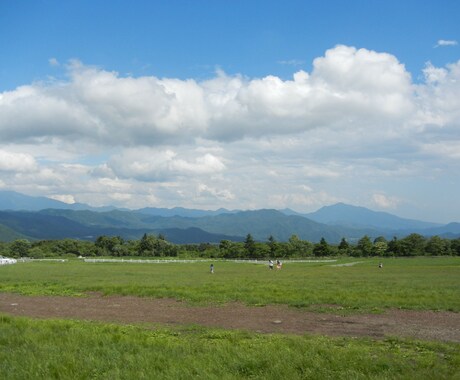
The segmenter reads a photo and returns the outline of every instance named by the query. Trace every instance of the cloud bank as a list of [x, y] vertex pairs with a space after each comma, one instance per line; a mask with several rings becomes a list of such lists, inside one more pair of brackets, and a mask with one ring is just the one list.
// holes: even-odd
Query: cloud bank
[[75, 138], [110, 145], [146, 145], [179, 144], [197, 137], [219, 141], [230, 141], [273, 134], [283, 135], [325, 126], [332, 126], [352, 119], [363, 124], [363, 120], [400, 120], [413, 110], [410, 75], [392, 55], [344, 46], [338, 46], [315, 60], [313, 72], [297, 71], [291, 80], [283, 80], [275, 76], [253, 79], [236, 76], [230, 77], [221, 72], [214, 78], [202, 82], [154, 77], [121, 77], [118, 73], [87, 66], [75, 61], [68, 65], [68, 81], [37, 83], [21, 87], [1, 95], [0, 133], [3, 141], [39, 141], [52, 138]]
[[[115, 72], [73, 61], [66, 65], [66, 79], [31, 83], [0, 94], [0, 186], [26, 192], [97, 204], [114, 203], [130, 207], [149, 205], [217, 207], [289, 207], [306, 208], [337, 200], [393, 208], [403, 203], [408, 194], [383, 192], [384, 181], [392, 183], [401, 177], [426, 178], [426, 168], [439, 177], [458, 165], [460, 146], [460, 61], [440, 68], [427, 63], [423, 83], [414, 83], [411, 75], [394, 55], [339, 45], [314, 60], [311, 73], [299, 69], [288, 81], [272, 75], [261, 78], [248, 78], [242, 75], [230, 76], [221, 71], [207, 80], [123, 76]], [[337, 185], [353, 182], [368, 186], [355, 193]], [[439, 46], [452, 45], [454, 41], [439, 40]], [[63, 67], [51, 57], [50, 64]]]

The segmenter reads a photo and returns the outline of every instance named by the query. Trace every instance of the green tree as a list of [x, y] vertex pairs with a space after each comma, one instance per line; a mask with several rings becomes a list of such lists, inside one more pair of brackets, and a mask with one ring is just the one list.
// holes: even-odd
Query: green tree
[[228, 258], [232, 257], [232, 242], [229, 240], [221, 240], [219, 244], [219, 249], [221, 253], [221, 256]]
[[52, 249], [53, 253], [56, 254], [60, 255], [67, 254], [72, 254], [78, 256], [82, 253], [83, 250], [80, 242], [76, 240], [68, 239], [62, 239], [64, 240], [56, 241]]
[[349, 254], [351, 249], [350, 245], [344, 237], [343, 236], [338, 246], [338, 250], [339, 254], [346, 255], [348, 255]]
[[156, 244], [155, 244], [157, 239], [153, 236], [146, 233], [145, 232], [139, 243], [138, 252], [139, 255], [144, 256], [154, 256], [155, 254], [155, 248]]
[[387, 239], [383, 236], [379, 236], [375, 238], [373, 242], [372, 253], [373, 256], [385, 256], [387, 253], [388, 247], [388, 243]]
[[30, 248], [28, 252], [28, 255], [30, 258], [39, 259], [46, 257], [46, 255], [40, 247], [36, 246], [31, 248]]
[[259, 259], [263, 258], [267, 258], [272, 257], [270, 253], [270, 250], [267, 244], [260, 242], [256, 242], [255, 245], [256, 249], [253, 257]]
[[252, 258], [256, 256], [256, 245], [254, 240], [251, 234], [248, 234], [246, 237], [244, 244], [244, 248], [246, 253], [248, 257]]
[[[118, 236], [101, 236], [96, 239], [95, 246], [97, 247], [99, 255], [120, 256], [122, 251], [120, 247], [124, 245], [124, 240]], [[75, 254], [79, 253], [78, 250]]]
[[451, 253], [451, 245], [449, 240], [447, 240], [443, 239], [438, 236], [434, 236], [430, 237], [426, 244], [425, 249], [426, 254], [434, 256], [439, 256], [450, 255]]
[[[155, 244], [154, 250], [155, 256], [166, 256], [168, 257], [177, 256], [177, 254], [178, 250], [176, 246], [170, 243], [164, 239], [158, 239], [160, 238], [156, 239]], [[215, 251], [215, 247], [213, 245], [212, 247], [213, 251]]]
[[272, 257], [276, 257], [277, 253], [279, 249], [279, 244], [278, 244], [273, 236], [274, 235], [270, 235], [268, 239], [267, 245], [268, 245], [271, 258]]
[[388, 245], [386, 253], [387, 256], [400, 256], [400, 243], [397, 237], [393, 237], [393, 239], [388, 242]]
[[400, 255], [405, 256], [417, 256], [424, 255], [425, 249], [426, 240], [421, 234], [413, 233], [400, 240], [401, 245], [400, 248]]
[[313, 248], [313, 252], [314, 256], [318, 257], [329, 256], [332, 252], [332, 251], [329, 245], [325, 239], [326, 238], [322, 237], [319, 243], [315, 244]]
[[375, 241], [372, 247], [372, 256], [385, 256], [388, 248], [388, 243], [385, 241]]
[[458, 239], [451, 240], [450, 245], [451, 243], [451, 250], [453, 255], [460, 256], [460, 238], [456, 238]]
[[245, 256], [245, 251], [243, 246], [242, 243], [233, 242], [229, 240], [222, 240], [219, 244], [219, 252], [220, 252], [219, 256], [226, 258], [241, 258]]
[[310, 242], [302, 240], [295, 234], [291, 235], [288, 241], [285, 245], [284, 256], [293, 257], [304, 257], [309, 256], [313, 254], [313, 246]]
[[0, 242], [0, 255], [3, 256], [7, 256], [9, 253], [10, 255], [9, 246], [8, 244], [4, 242]]
[[365, 236], [360, 239], [357, 244], [355, 248], [356, 256], [367, 257], [371, 255], [372, 253], [372, 249], [373, 245], [370, 239], [366, 234]]
[[25, 239], [18, 239], [14, 241], [13, 241], [10, 246], [10, 254], [14, 257], [28, 257], [29, 255], [29, 250], [31, 247], [31, 245], [29, 241]]

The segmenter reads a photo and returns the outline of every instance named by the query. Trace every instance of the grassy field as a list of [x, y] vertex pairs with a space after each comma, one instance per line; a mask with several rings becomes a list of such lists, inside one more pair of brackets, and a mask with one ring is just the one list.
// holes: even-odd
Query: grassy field
[[[460, 345], [455, 343], [429, 342], [393, 337], [382, 340], [263, 334], [188, 326], [169, 328], [162, 326], [122, 325], [95, 322], [27, 319], [0, 315], [0, 373], [2, 379], [241, 379], [460, 379]], [[98, 291], [107, 294], [127, 294], [148, 297], [171, 297], [195, 303], [221, 303], [238, 300], [253, 305], [276, 303], [315, 309], [320, 305], [334, 304], [343, 306], [344, 313], [380, 311], [388, 307], [415, 309], [460, 311], [460, 258], [416, 258], [412, 259], [384, 259], [384, 269], [378, 269], [376, 259], [345, 259], [332, 263], [286, 263], [281, 271], [269, 271], [266, 265], [215, 261], [215, 275], [209, 273], [209, 262], [148, 264], [104, 263], [85, 263], [80, 261], [23, 263], [0, 267], [0, 291], [36, 295], [52, 294], [82, 296], [89, 291]], [[335, 266], [352, 262], [360, 262], [350, 266]]]
[[[102, 263], [86, 263], [79, 261], [22, 263], [1, 268], [0, 291], [34, 295], [67, 295], [80, 296], [87, 292], [94, 291], [110, 294], [132, 295], [146, 297], [168, 297], [195, 303], [220, 303], [240, 301], [250, 305], [280, 304], [308, 308], [324, 305], [340, 305], [343, 312], [378, 311], [391, 307], [410, 309], [444, 310], [460, 312], [460, 258], [415, 258], [411, 259], [383, 259], [384, 269], [378, 268], [376, 259], [349, 260], [345, 259], [330, 263], [285, 263], [282, 270], [269, 271], [266, 265], [215, 261], [215, 275], [209, 274], [209, 262], [148, 264]], [[354, 266], [339, 266], [355, 262]]]
[[76, 321], [40, 321], [21, 318], [0, 317], [0, 368], [3, 379], [200, 379], [237, 379], [241, 378], [272, 379], [447, 379], [459, 378], [460, 352], [458, 345], [452, 344], [390, 339], [379, 341], [358, 339], [256, 334], [244, 332], [188, 327], [173, 329], [150, 329], [139, 326], [126, 326]]

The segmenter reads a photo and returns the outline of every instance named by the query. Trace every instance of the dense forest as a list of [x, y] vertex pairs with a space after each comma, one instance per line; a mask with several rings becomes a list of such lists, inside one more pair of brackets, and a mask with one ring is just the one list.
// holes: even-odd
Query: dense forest
[[378, 237], [372, 240], [366, 235], [355, 244], [351, 244], [344, 239], [338, 244], [330, 244], [323, 237], [319, 243], [312, 243], [308, 241], [299, 239], [296, 235], [292, 235], [287, 242], [278, 242], [271, 235], [265, 242], [255, 241], [251, 234], [247, 235], [244, 242], [234, 242], [227, 240], [223, 240], [218, 244], [203, 243], [199, 244], [185, 244], [181, 245], [170, 243], [161, 235], [144, 234], [140, 240], [125, 240], [118, 236], [100, 236], [93, 242], [72, 239], [31, 241], [20, 239], [7, 243], [0, 243], [0, 255], [17, 258], [24, 257], [37, 259], [55, 257], [89, 257], [102, 256], [125, 257], [154, 257], [239, 258], [257, 259], [274, 258], [300, 258], [333, 256], [374, 257], [440, 256], [452, 255], [460, 257], [460, 238], [454, 239], [445, 239], [438, 236], [427, 237], [414, 233], [402, 238], [395, 238], [388, 240], [383, 237]]

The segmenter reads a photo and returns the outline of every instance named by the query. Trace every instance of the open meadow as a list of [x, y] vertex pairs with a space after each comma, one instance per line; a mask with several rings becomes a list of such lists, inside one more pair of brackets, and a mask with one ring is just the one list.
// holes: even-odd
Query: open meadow
[[[269, 270], [267, 264], [214, 261], [215, 274], [209, 272], [210, 261], [153, 264], [131, 263], [87, 263], [79, 260], [59, 261], [36, 261], [0, 267], [0, 370], [4, 379], [93, 378], [260, 378], [267, 379], [328, 378], [359, 379], [428, 378], [447, 379], [460, 377], [460, 342], [457, 322], [460, 310], [460, 258], [450, 257], [404, 259], [342, 259], [326, 262], [286, 262], [281, 270]], [[399, 333], [397, 327], [405, 325], [409, 329], [407, 334]], [[339, 321], [342, 330], [327, 328]], [[437, 334], [429, 335], [430, 323]], [[442, 315], [445, 320], [442, 326], [437, 324]], [[391, 326], [393, 316], [401, 319]], [[384, 268], [377, 268], [381, 260]]]
[[[251, 305], [280, 304], [305, 308], [332, 305], [355, 312], [378, 311], [388, 308], [460, 311], [460, 258], [426, 258], [405, 259], [342, 259], [335, 261], [288, 262], [283, 264], [283, 269], [270, 271], [264, 260], [258, 264], [227, 261], [205, 261], [152, 264], [108, 262], [102, 263], [86, 263], [80, 260], [62, 261], [37, 261], [1, 267], [0, 292], [12, 292], [27, 295], [54, 295], [83, 296], [88, 292], [100, 292], [106, 295], [114, 294], [161, 298], [172, 298], [193, 303], [217, 304], [238, 301]], [[209, 273], [210, 262], [215, 264], [214, 276]], [[377, 268], [380, 261], [385, 265], [382, 269]]]

